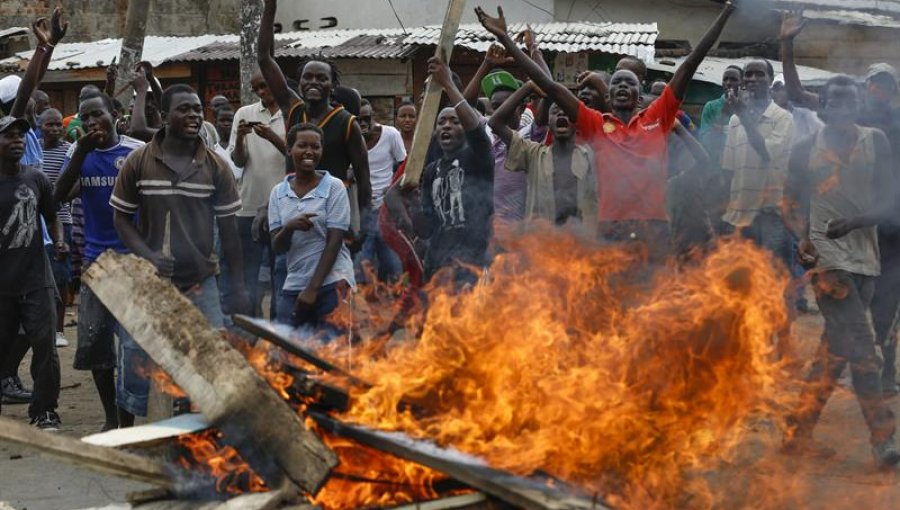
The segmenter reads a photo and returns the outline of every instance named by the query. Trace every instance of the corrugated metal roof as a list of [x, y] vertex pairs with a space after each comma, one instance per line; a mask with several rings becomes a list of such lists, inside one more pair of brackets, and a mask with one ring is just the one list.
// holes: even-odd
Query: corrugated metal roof
[[[118, 58], [121, 48], [122, 39], [105, 39], [93, 42], [61, 43], [55, 49], [48, 70], [52, 71], [101, 67], [109, 65], [114, 57]], [[202, 35], [191, 37], [173, 37], [147, 36], [144, 42], [143, 57], [154, 65], [158, 65], [172, 57], [213, 43], [233, 42], [237, 43], [240, 37], [236, 35]], [[18, 53], [13, 57], [6, 59], [1, 63], [15, 63], [20, 60], [29, 60], [33, 54], [33, 50]]]
[[[331, 58], [395, 59], [408, 57], [420, 46], [434, 46], [439, 39], [440, 25], [408, 29], [360, 29], [305, 31], [276, 34], [276, 56], [306, 56], [320, 53]], [[555, 52], [601, 51], [609, 53], [635, 56], [650, 62], [654, 56], [654, 46], [658, 33], [657, 24], [597, 23], [545, 23], [532, 26], [543, 49]], [[147, 36], [144, 45], [144, 58], [156, 66], [164, 62], [194, 62], [238, 59], [239, 55], [239, 35], [202, 35], [193, 37], [171, 37]], [[120, 53], [121, 39], [105, 39], [100, 41], [58, 44], [48, 70], [61, 70], [105, 67]], [[456, 45], [482, 52], [486, 51], [495, 39], [477, 23], [460, 26]], [[14, 64], [31, 58], [33, 51], [27, 51], [0, 62], [0, 64]], [[510, 28], [511, 32], [523, 31], [525, 24], [513, 24]]]
[[[393, 34], [369, 34], [361, 30], [337, 30], [313, 32], [292, 32], [280, 34], [276, 37], [275, 52], [276, 57], [302, 57], [321, 53], [324, 57], [333, 58], [396, 59], [407, 57], [415, 51], [415, 47], [401, 44], [403, 34], [398, 30]], [[168, 58], [167, 62], [194, 62], [201, 61], [234, 60], [239, 58], [239, 41], [214, 43]]]
[[[572, 53], [587, 51], [599, 51], [610, 53], [636, 56], [646, 61], [652, 61], [655, 53], [654, 45], [658, 36], [657, 23], [642, 24], [614, 23], [603, 24], [582, 22], [577, 23], [553, 22], [531, 25], [542, 48], [549, 51]], [[482, 52], [486, 51], [496, 39], [479, 24], [461, 24], [456, 40], [456, 45]], [[404, 39], [405, 44], [436, 45], [440, 35], [440, 25], [411, 29], [409, 36]], [[517, 33], [527, 27], [523, 22], [509, 26], [510, 33]]]
[[302, 39], [290, 44], [280, 52], [276, 51], [276, 56], [307, 56], [321, 53], [324, 57], [333, 58], [393, 59], [405, 58], [413, 54], [416, 50], [416, 46], [403, 43], [404, 35], [400, 34], [361, 34], [332, 47], [318, 45], [313, 41]]
[[30, 30], [26, 27], [12, 27], [0, 30], [0, 39], [12, 36], [19, 35], [27, 34]]
[[810, 19], [826, 20], [843, 24], [895, 28], [900, 28], [900, 0], [769, 0], [772, 7], [778, 10], [803, 10], [804, 16]]
[[[705, 57], [692, 79], [715, 84], [721, 84], [724, 72], [727, 67], [733, 65], [743, 67], [746, 63], [755, 59], [754, 57], [731, 58], [715, 57]], [[829, 71], [807, 66], [796, 66], [802, 82], [811, 86], [822, 85], [829, 79], [838, 74]], [[662, 58], [647, 64], [648, 70], [672, 73], [683, 63], [685, 57], [675, 59], [671, 58]], [[776, 75], [782, 74], [782, 63], [774, 60], [768, 60], [772, 65]]]

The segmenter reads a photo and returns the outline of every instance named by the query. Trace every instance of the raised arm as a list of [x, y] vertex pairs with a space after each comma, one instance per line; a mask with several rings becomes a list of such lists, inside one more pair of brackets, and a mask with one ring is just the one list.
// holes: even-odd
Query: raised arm
[[116, 56], [114, 56], [111, 62], [106, 69], [106, 79], [103, 92], [111, 98], [115, 98], [115, 86], [118, 76], [118, 66], [116, 63]]
[[514, 58], [507, 56], [502, 46], [494, 44], [487, 51], [484, 58], [472, 78], [468, 83], [463, 93], [463, 95], [469, 104], [475, 104], [479, 97], [481, 92], [481, 82], [490, 71], [497, 67], [506, 66], [515, 64]]
[[694, 168], [698, 168], [704, 170], [710, 167], [711, 158], [706, 150], [701, 144], [680, 122], [676, 121], [674, 125], [673, 131], [683, 143], [691, 155], [694, 160], [695, 164]]
[[142, 67], [146, 75], [149, 85], [149, 87], [156, 105], [161, 105], [163, 92], [161, 84], [154, 74], [153, 66], [147, 61], [141, 61], [139, 65]]
[[735, 7], [731, 0], [726, 0], [725, 6], [713, 24], [707, 31], [682, 64], [675, 72], [673, 77], [669, 83], [669, 85], [676, 98], [680, 100], [684, 98], [688, 86], [700, 64], [718, 39], [726, 23], [734, 11]]
[[489, 119], [489, 125], [494, 133], [509, 147], [513, 137], [513, 131], [509, 126], [509, 122], [514, 116], [518, 107], [533, 91], [533, 83], [529, 81], [508, 97]]
[[461, 124], [465, 131], [471, 131], [479, 127], [480, 121], [480, 116], [466, 101], [462, 94], [452, 80], [452, 74], [449, 66], [438, 57], [433, 55], [428, 62], [428, 71], [431, 78], [439, 84], [447, 95], [451, 104], [453, 104], [459, 118]]
[[498, 7], [498, 17], [494, 18], [486, 14], [480, 6], [474, 10], [483, 27], [496, 37], [498, 41], [515, 60], [517, 64], [521, 67], [538, 88], [545, 92], [566, 114], [573, 123], [577, 120], [580, 102], [576, 96], [563, 85], [555, 81], [550, 75], [545, 73], [542, 67], [520, 49], [507, 32], [507, 27], [502, 8]]
[[371, 182], [368, 157], [368, 150], [360, 128], [358, 122], [354, 119], [352, 121], [350, 134], [347, 148], [350, 162], [353, 168], [353, 172], [357, 187], [357, 197], [360, 209], [368, 207], [371, 201]]
[[68, 27], [68, 22], [62, 22], [62, 8], [58, 5], [53, 13], [49, 30], [46, 18], [41, 18], [35, 21], [32, 26], [38, 45], [19, 85], [14, 103], [8, 114], [17, 118], [25, 116], [27, 106], [32, 94], [38, 87], [45, 73], [51, 59], [54, 48], [64, 36]]
[[286, 118], [293, 104], [300, 100], [296, 93], [290, 89], [283, 73], [274, 58], [274, 23], [277, 6], [277, 0], [264, 0], [264, 3], [258, 39], [257, 60], [261, 73], [268, 87], [279, 106], [279, 107]]
[[782, 57], [782, 71], [789, 100], [800, 106], [814, 110], [818, 110], [819, 104], [819, 98], [817, 94], [805, 91], [802, 86], [794, 59], [794, 48], [793, 44], [796, 37], [805, 28], [806, 22], [799, 13], [785, 13], [783, 17], [780, 34]]
[[138, 139], [149, 142], [158, 130], [149, 127], [146, 115], [146, 106], [149, 83], [149, 79], [144, 68], [138, 63], [135, 68], [135, 76], [132, 85], [136, 93], [131, 117], [130, 132], [131, 136]]

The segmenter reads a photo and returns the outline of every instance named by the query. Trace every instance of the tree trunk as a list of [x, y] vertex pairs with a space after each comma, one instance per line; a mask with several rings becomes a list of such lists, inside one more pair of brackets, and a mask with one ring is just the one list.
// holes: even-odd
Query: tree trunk
[[259, 29], [261, 21], [262, 7], [260, 0], [241, 0], [240, 65], [241, 95], [241, 105], [247, 105], [256, 101], [256, 97], [251, 89], [250, 80], [257, 65], [257, 52]]
[[124, 35], [121, 50], [118, 61], [118, 74], [115, 86], [115, 91], [123, 91], [116, 97], [124, 106], [131, 103], [131, 89], [126, 86], [134, 79], [134, 65], [141, 61], [150, 0], [130, 0], [128, 5]]

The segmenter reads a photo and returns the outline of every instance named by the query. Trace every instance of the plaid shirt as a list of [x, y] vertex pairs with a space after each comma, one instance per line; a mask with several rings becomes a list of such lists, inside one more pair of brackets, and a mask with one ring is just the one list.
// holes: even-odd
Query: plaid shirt
[[764, 140], [770, 159], [766, 164], [750, 144], [746, 131], [740, 119], [735, 115], [731, 116], [722, 161], [722, 168], [734, 172], [731, 184], [730, 200], [723, 220], [736, 227], [745, 227], [751, 225], [758, 214], [763, 211], [781, 214], [781, 204], [792, 143], [793, 121], [791, 114], [770, 101], [766, 109], [758, 115], [757, 128]]

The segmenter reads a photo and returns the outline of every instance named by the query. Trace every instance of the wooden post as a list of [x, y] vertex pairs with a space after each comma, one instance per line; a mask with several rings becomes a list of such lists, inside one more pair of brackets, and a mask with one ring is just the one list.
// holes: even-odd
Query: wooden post
[[134, 66], [141, 61], [147, 21], [150, 4], [150, 0], [129, 0], [126, 16], [125, 28], [118, 63], [118, 74], [115, 87], [116, 97], [124, 106], [130, 104], [130, 84], [134, 77]]
[[262, 13], [262, 7], [261, 0], [241, 0], [240, 15], [241, 20], [240, 43], [240, 96], [242, 105], [252, 104], [256, 99], [250, 85], [250, 80], [257, 65], [257, 45]]
[[174, 489], [174, 484], [162, 462], [152, 459], [106, 447], [88, 444], [79, 440], [53, 433], [44, 432], [26, 424], [6, 418], [0, 418], [0, 440], [12, 442], [59, 458], [75, 465], [125, 478], [155, 485], [170, 490]]
[[[404, 187], [412, 187], [417, 186], [424, 168], [428, 150], [434, 130], [435, 121], [439, 112], [442, 90], [439, 85], [429, 80], [426, 87], [425, 95], [421, 110], [418, 114], [418, 121], [414, 132], [413, 143], [409, 153], [402, 182]], [[440, 56], [449, 64], [462, 15], [466, 4], [466, 0], [450, 0], [446, 13], [435, 55]]]
[[308, 493], [316, 494], [337, 462], [336, 457], [276, 393], [237, 350], [210, 326], [200, 311], [169, 282], [159, 278], [151, 262], [132, 255], [123, 255], [108, 251], [95, 261], [82, 279], [152, 359], [198, 406], [205, 417], [224, 433], [226, 442], [234, 447], [271, 489], [282, 487], [285, 476]]
[[[155, 378], [151, 378], [148, 398], [147, 415], [149, 421], [154, 422], [168, 419], [173, 417], [174, 399], [160, 387]], [[167, 211], [165, 217], [163, 240], [161, 251], [164, 256], [172, 257], [171, 242], [171, 211]]]

